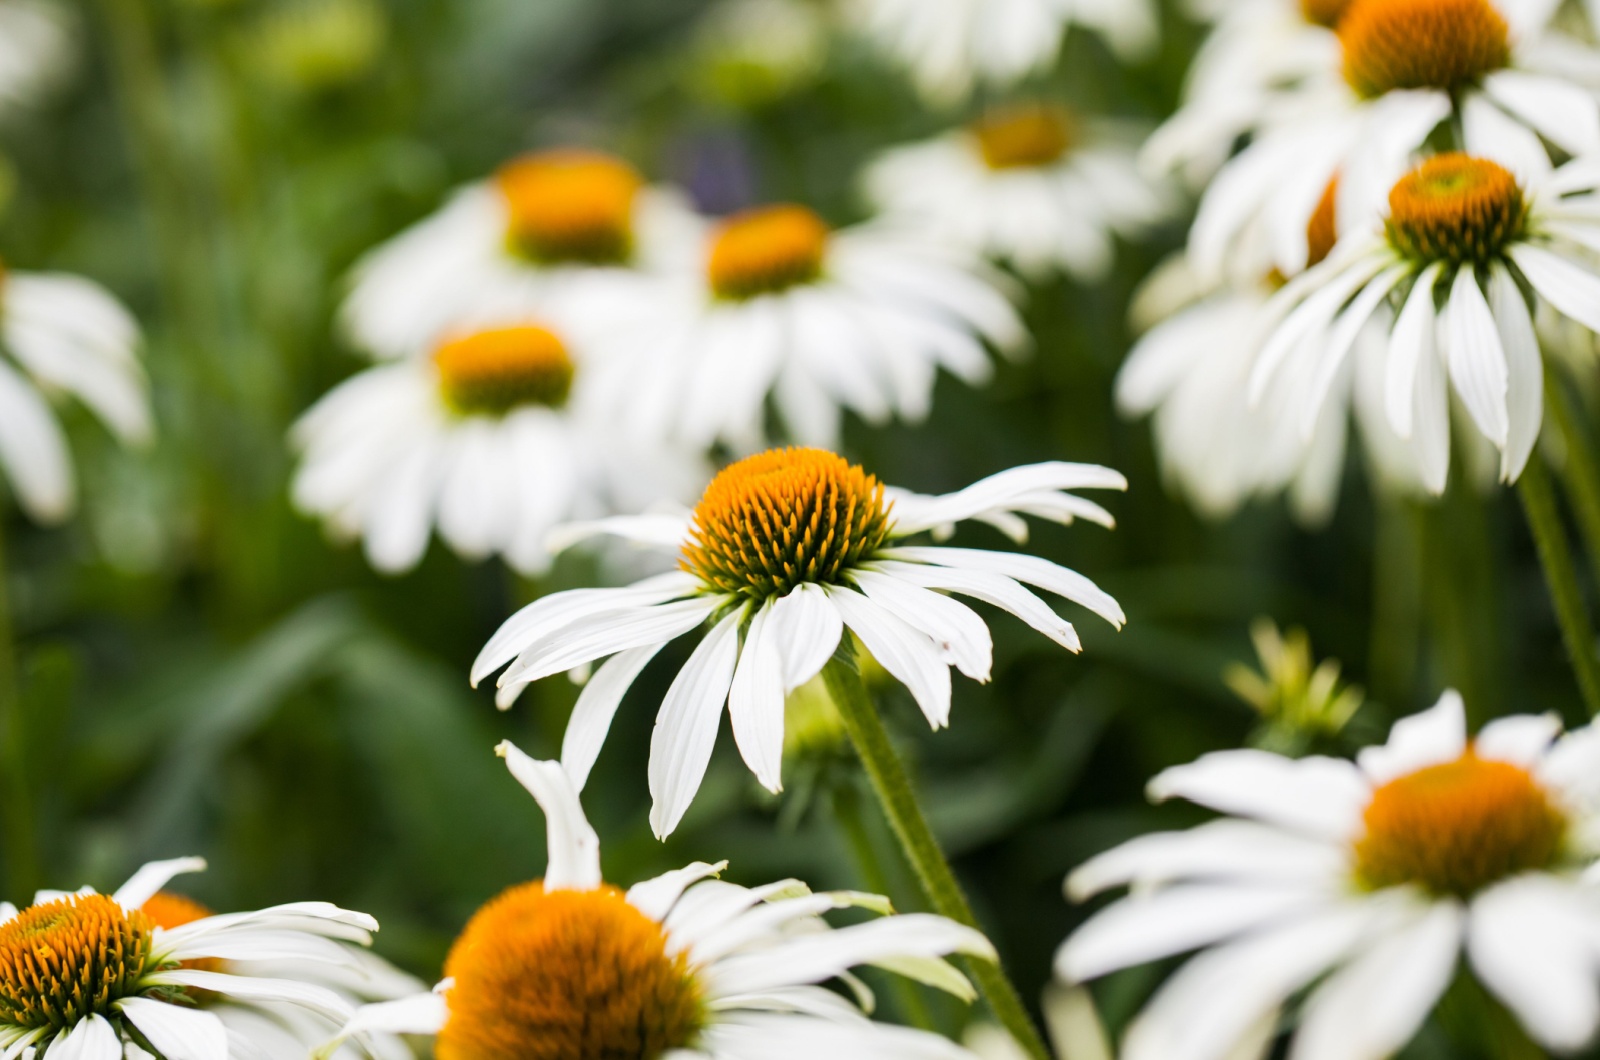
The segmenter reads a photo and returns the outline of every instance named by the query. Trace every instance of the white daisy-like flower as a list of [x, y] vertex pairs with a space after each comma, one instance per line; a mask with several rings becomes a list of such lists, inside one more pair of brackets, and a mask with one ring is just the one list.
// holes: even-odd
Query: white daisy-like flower
[[1134, 149], [1114, 130], [1089, 127], [1063, 107], [1040, 103], [1024, 103], [995, 109], [969, 126], [924, 143], [889, 150], [868, 168], [865, 179], [868, 195], [879, 210], [966, 250], [1006, 260], [1033, 279], [1061, 269], [1085, 283], [1103, 279], [1114, 262], [1114, 236], [1136, 236], [1170, 212], [1166, 195], [1139, 172]]
[[1276, 376], [1287, 373], [1305, 378], [1302, 425], [1317, 415], [1352, 346], [1376, 318], [1385, 339], [1384, 401], [1393, 431], [1412, 445], [1425, 486], [1435, 493], [1443, 491], [1449, 467], [1449, 392], [1452, 387], [1478, 431], [1501, 452], [1501, 478], [1514, 482], [1532, 453], [1542, 418], [1543, 367], [1526, 289], [1533, 298], [1593, 331], [1600, 331], [1600, 276], [1592, 270], [1593, 248], [1600, 245], [1600, 168], [1580, 160], [1526, 182], [1489, 158], [1452, 153], [1428, 158], [1393, 186], [1382, 226], [1360, 236], [1347, 236], [1326, 261], [1292, 281], [1276, 296], [1273, 311], [1280, 321], [1252, 371], [1251, 391], [1258, 398]]
[[1181, 107], [1148, 139], [1140, 160], [1154, 173], [1179, 173], [1191, 187], [1202, 187], [1234, 152], [1240, 138], [1271, 122], [1276, 111], [1312, 86], [1337, 79], [1341, 47], [1333, 29], [1349, 0], [1194, 0], [1187, 5], [1191, 16], [1214, 25], [1189, 67]]
[[51, 88], [69, 72], [73, 62], [72, 27], [68, 13], [62, 6], [49, 0], [3, 0], [0, 4], [0, 107], [24, 104]]
[[1592, 725], [1562, 737], [1556, 715], [1508, 717], [1492, 722], [1469, 740], [1461, 698], [1448, 691], [1434, 708], [1396, 723], [1386, 745], [1363, 750], [1355, 763], [1321, 756], [1296, 760], [1257, 750], [1222, 751], [1159, 774], [1149, 786], [1154, 799], [1183, 798], [1229, 815], [1189, 831], [1146, 835], [1090, 860], [1068, 878], [1069, 893], [1080, 898], [1127, 884], [1133, 892], [1087, 921], [1058, 952], [1057, 973], [1072, 982], [1194, 950], [1203, 950], [1170, 978], [1129, 1028], [1121, 1054], [1124, 1060], [1222, 1060], [1241, 1040], [1271, 1031], [1281, 1007], [1310, 987], [1299, 1009], [1290, 1060], [1363, 1060], [1397, 1053], [1419, 1028], [1465, 958], [1467, 968], [1514, 1013], [1528, 1033], [1546, 1047], [1565, 1052], [1591, 1041], [1600, 1022], [1600, 902], [1593, 865], [1600, 848], [1600, 729]]
[[49, 398], [69, 394], [83, 404], [126, 445], [146, 444], [153, 432], [145, 375], [138, 358], [139, 328], [129, 312], [102, 287], [86, 279], [68, 274], [4, 271], [0, 273], [0, 464], [22, 509], [39, 522], [56, 522], [68, 517], [76, 503], [76, 480], [65, 434], [50, 407]]
[[343, 326], [358, 346], [383, 358], [406, 356], [428, 349], [462, 318], [488, 306], [503, 312], [539, 313], [554, 304], [586, 307], [575, 319], [603, 323], [637, 298], [644, 278], [667, 261], [663, 253], [682, 244], [684, 227], [698, 224], [677, 191], [647, 185], [630, 165], [612, 156], [590, 151], [558, 149], [528, 154], [506, 163], [490, 179], [461, 188], [440, 210], [371, 252], [355, 266], [353, 286], [341, 310]]
[[473, 561], [498, 553], [520, 572], [535, 574], [547, 569], [551, 557], [544, 540], [554, 525], [691, 498], [710, 474], [698, 456], [669, 445], [630, 445], [630, 435], [585, 412], [593, 365], [554, 328], [526, 320], [463, 327], [436, 346], [430, 357], [408, 358], [367, 369], [333, 389], [297, 422], [291, 439], [304, 456], [293, 483], [293, 500], [304, 511], [324, 518], [336, 535], [362, 538], [372, 566], [387, 573], [408, 570], [422, 558], [434, 527], [455, 552]]
[[849, 0], [844, 12], [876, 44], [908, 69], [918, 89], [931, 101], [947, 105], [965, 98], [979, 85], [1002, 87], [1049, 68], [1055, 62], [1066, 28], [1075, 25], [1097, 31], [1124, 60], [1146, 57], [1156, 45], [1159, 30], [1156, 6], [1148, 0]]
[[813, 211], [799, 205], [774, 205], [735, 214], [679, 246], [680, 269], [648, 297], [646, 309], [627, 315], [605, 335], [605, 406], [619, 427], [646, 438], [674, 436], [699, 448], [719, 440], [745, 453], [765, 445], [769, 394], [790, 439], [825, 446], [837, 445], [842, 408], [877, 424], [893, 416], [914, 420], [926, 415], [940, 367], [975, 385], [993, 372], [985, 341], [1006, 353], [1018, 350], [1027, 334], [1004, 290], [1004, 279], [971, 255], [880, 224], [832, 231]]
[[658, 837], [672, 833], [702, 782], [726, 703], [735, 740], [746, 763], [765, 788], [781, 791], [785, 695], [821, 672], [849, 628], [879, 663], [908, 689], [935, 729], [949, 723], [952, 665], [979, 682], [989, 680], [992, 642], [984, 619], [946, 594], [961, 594], [1007, 610], [1070, 651], [1081, 647], [1073, 627], [1024, 586], [1035, 586], [1080, 604], [1120, 628], [1125, 618], [1117, 602], [1081, 574], [1026, 554], [900, 544], [902, 538], [972, 520], [987, 522], [1020, 541], [1027, 535], [1022, 513], [1066, 524], [1080, 517], [1111, 527], [1109, 512], [1067, 490], [1127, 487], [1121, 474], [1095, 465], [1049, 463], [1013, 468], [943, 497], [888, 490], [875, 478], [829, 451], [785, 448], [749, 457], [719, 472], [692, 513], [610, 519], [589, 528], [677, 551], [680, 569], [622, 588], [580, 589], [546, 596], [518, 612], [489, 640], [471, 669], [474, 684], [503, 667], [496, 701], [506, 707], [528, 683], [602, 659], [569, 720], [561, 758], [580, 786], [587, 777], [622, 697], [649, 660], [675, 638], [710, 623], [711, 628], [673, 682], [660, 708], [650, 754], [651, 823]]
[[1342, 47], [1338, 82], [1304, 94], [1221, 171], [1204, 196], [1191, 236], [1191, 250], [1200, 269], [1221, 272], [1244, 240], [1247, 246], [1266, 237], [1278, 269], [1291, 276], [1305, 267], [1306, 251], [1303, 222], [1331, 180], [1337, 178], [1340, 234], [1363, 231], [1382, 208], [1387, 193], [1436, 129], [1447, 120], [1469, 130], [1477, 151], [1498, 158], [1554, 150], [1576, 158], [1600, 153], [1600, 94], [1562, 67], [1559, 35], [1542, 30], [1543, 6], [1528, 0], [1352, 0], [1337, 23]]
[[[243, 956], [226, 959], [212, 957], [189, 959], [179, 967], [272, 980], [297, 980], [330, 989], [351, 1006], [409, 996], [426, 987], [370, 951], [359, 937], [337, 941], [338, 951], [321, 946], [325, 960], [311, 962], [268, 949], [254, 951], [231, 943], [230, 948]], [[214, 1014], [226, 1028], [232, 1055], [263, 1060], [301, 1060], [337, 1029], [326, 1016], [291, 1002], [256, 1001], [245, 1004], [221, 995], [198, 990], [187, 992], [187, 999], [202, 1010]], [[140, 904], [139, 911], [153, 928], [168, 932], [216, 915], [196, 900], [162, 889]], [[414, 1053], [396, 1036], [377, 1035], [370, 1042], [373, 1054], [383, 1060], [412, 1060]], [[201, 865], [197, 860], [190, 863], [197, 870]]]
[[[319, 983], [326, 969], [368, 967], [354, 957], [350, 944], [367, 945], [378, 925], [371, 917], [321, 902], [297, 902], [249, 912], [204, 916], [166, 930], [140, 909], [175, 875], [205, 868], [198, 858], [148, 863], [110, 897], [92, 892], [40, 892], [26, 910], [0, 902], [0, 1055], [21, 1060], [43, 1057], [95, 1060], [148, 1060], [152, 1051], [168, 1060], [246, 1060], [283, 1055], [238, 1034], [231, 1017], [247, 1009], [267, 1024], [304, 1020], [323, 1037], [346, 1022], [355, 1008], [344, 995]], [[234, 962], [271, 962], [272, 977], [243, 973]], [[317, 1037], [302, 1037], [301, 1051]]]
[[[433, 1035], [439, 1060], [492, 1056], [539, 1058], [637, 1057], [641, 1060], [778, 1060], [799, 1056], [847, 1056], [878, 1060], [974, 1060], [971, 1053], [935, 1034], [874, 1022], [846, 997], [819, 984], [838, 979], [869, 1000], [851, 968], [875, 965], [971, 1000], [969, 982], [942, 958], [955, 952], [994, 961], [994, 949], [979, 932], [929, 914], [892, 915], [880, 897], [847, 892], [815, 893], [792, 878], [752, 889], [712, 879], [727, 865], [698, 862], [622, 890], [602, 881], [599, 840], [583, 814], [577, 791], [559, 763], [535, 761], [507, 742], [496, 749], [546, 814], [549, 858], [544, 879], [511, 887], [479, 909], [456, 940], [434, 993], [360, 1009], [340, 1037], [363, 1042], [372, 1031]], [[840, 929], [830, 926], [822, 914], [851, 906], [887, 914]]]

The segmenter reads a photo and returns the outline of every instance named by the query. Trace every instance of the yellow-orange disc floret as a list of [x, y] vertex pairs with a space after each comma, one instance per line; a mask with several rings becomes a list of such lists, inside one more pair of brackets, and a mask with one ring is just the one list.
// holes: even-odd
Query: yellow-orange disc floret
[[512, 887], [483, 906], [469, 922], [447, 957], [445, 973], [456, 981], [446, 996], [450, 1015], [435, 1044], [437, 1060], [654, 1060], [668, 1050], [690, 1046], [704, 1023], [704, 1002], [686, 957], [667, 955], [663, 928], [627, 903], [621, 892], [609, 886], [590, 891], [545, 891], [540, 881]]
[[[183, 895], [167, 891], [160, 891], [147, 900], [140, 908], [140, 912], [146, 917], [151, 926], [165, 930], [170, 930], [214, 915], [212, 910], [200, 902]], [[183, 968], [206, 971], [220, 971], [224, 963], [218, 958], [198, 958], [180, 962]]]
[[690, 542], [685, 548], [681, 566], [717, 590], [761, 600], [783, 595], [803, 582], [838, 583], [846, 570], [884, 544], [891, 524], [882, 483], [830, 451], [792, 447], [754, 455], [725, 468], [713, 479], [695, 509]]
[[570, 392], [575, 369], [564, 343], [554, 332], [533, 324], [480, 331], [442, 343], [433, 354], [445, 405], [460, 414], [500, 416], [524, 405], [563, 406]]
[[783, 291], [818, 279], [822, 272], [829, 231], [826, 225], [814, 212], [800, 205], [784, 204], [753, 209], [728, 217], [714, 234], [707, 267], [709, 285], [717, 298], [742, 300]]
[[503, 165], [494, 177], [509, 211], [508, 245], [514, 252], [541, 264], [623, 264], [631, 257], [633, 243], [633, 212], [635, 197], [644, 183], [636, 171], [620, 160], [601, 153], [571, 150], [555, 150], [527, 155]]
[[1301, 0], [1301, 12], [1306, 21], [1329, 28], [1337, 27], [1344, 13], [1350, 6], [1352, 0]]
[[1394, 90], [1433, 89], [1456, 92], [1510, 63], [1509, 26], [1489, 0], [1353, 0], [1338, 22], [1338, 34], [1344, 50], [1344, 72], [1347, 82], [1362, 97], [1373, 98]]
[[110, 1014], [113, 1002], [133, 994], [150, 958], [151, 926], [142, 914], [125, 910], [109, 897], [98, 895], [72, 895], [25, 910], [0, 927], [0, 1023], [33, 1028], [67, 1028], [92, 1013]]
[[1025, 103], [994, 109], [972, 124], [971, 131], [976, 138], [986, 165], [993, 170], [1047, 166], [1057, 161], [1074, 145], [1075, 123], [1070, 113], [1061, 107], [1043, 103]]
[[1470, 752], [1460, 759], [1422, 769], [1391, 781], [1377, 790], [1364, 814], [1364, 833], [1354, 846], [1357, 881], [1368, 889], [1414, 883], [1434, 895], [1466, 897], [1499, 880], [1521, 872], [1548, 868], [1559, 857], [1566, 832], [1566, 818], [1527, 771], [1510, 763], [1480, 758]]
[[1526, 202], [1514, 176], [1496, 163], [1456, 152], [1431, 157], [1398, 182], [1391, 191], [1386, 231], [1389, 242], [1398, 252], [1420, 263], [1483, 264], [1501, 254], [1506, 246], [1523, 235], [1526, 227]]
[[1338, 240], [1336, 205], [1338, 193], [1338, 178], [1334, 177], [1327, 186], [1307, 225], [1307, 268], [1317, 265], [1327, 258]]

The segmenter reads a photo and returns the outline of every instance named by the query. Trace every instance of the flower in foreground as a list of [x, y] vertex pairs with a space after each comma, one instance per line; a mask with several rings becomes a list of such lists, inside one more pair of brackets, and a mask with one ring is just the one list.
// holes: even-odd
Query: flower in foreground
[[1168, 213], [1166, 196], [1139, 172], [1132, 146], [1120, 142], [1115, 130], [1091, 127], [1063, 108], [1040, 103], [1021, 103], [995, 109], [967, 127], [923, 143], [892, 149], [872, 164], [865, 177], [870, 198], [887, 216], [915, 224], [961, 248], [1009, 261], [1025, 275], [1038, 277], [1059, 269], [1086, 283], [1103, 279], [1113, 264], [1114, 236], [1135, 236]]
[[882, 49], [907, 67], [923, 96], [936, 103], [955, 103], [969, 95], [978, 84], [1004, 87], [1053, 64], [1068, 26], [1077, 25], [1099, 32], [1121, 57], [1132, 60], [1148, 54], [1158, 41], [1157, 7], [1145, 0], [850, 0], [844, 12]]
[[138, 325], [124, 307], [98, 284], [70, 274], [0, 271], [0, 463], [22, 509], [39, 522], [56, 522], [70, 515], [76, 500], [76, 480], [65, 436], [47, 397], [68, 393], [82, 403], [126, 445], [147, 443], [153, 432], [145, 375], [136, 355], [140, 340]]
[[1466, 957], [1466, 967], [1510, 1009], [1531, 1036], [1548, 1048], [1569, 1051], [1593, 1039], [1600, 1017], [1600, 899], [1594, 888], [1600, 803], [1600, 729], [1592, 726], [1562, 736], [1555, 715], [1499, 718], [1469, 740], [1461, 697], [1448, 691], [1434, 708], [1396, 723], [1385, 745], [1365, 749], [1355, 762], [1322, 757], [1292, 759], [1256, 750], [1223, 751], [1162, 773], [1149, 785], [1153, 798], [1185, 798], [1230, 816], [1187, 831], [1144, 836], [1090, 860], [1068, 878], [1069, 894], [1082, 898], [1126, 883], [1134, 892], [1085, 922], [1057, 953], [1058, 974], [1080, 982], [1125, 967], [1202, 949], [1167, 982], [1129, 1028], [1121, 1055], [1127, 1060], [1221, 1060], [1242, 1042], [1270, 1032], [1282, 1007], [1310, 986], [1299, 1010], [1290, 1056], [1300, 1060], [1352, 1060], [1392, 1055], [1414, 1035]]
[[938, 1035], [870, 1021], [848, 998], [819, 985], [835, 978], [858, 987], [849, 970], [871, 964], [969, 999], [974, 995], [965, 978], [942, 958], [955, 952], [994, 961], [994, 950], [981, 933], [928, 914], [891, 915], [837, 929], [822, 914], [852, 906], [888, 914], [884, 898], [848, 892], [815, 893], [793, 878], [751, 889], [713, 879], [726, 865], [698, 862], [622, 890], [602, 881], [598, 838], [585, 817], [575, 787], [559, 763], [535, 761], [507, 742], [496, 749], [547, 815], [549, 859], [544, 879], [511, 887], [476, 911], [445, 960], [445, 978], [432, 993], [361, 1008], [330, 1047], [377, 1032], [435, 1035], [438, 1060], [518, 1057], [533, 1060], [599, 1060], [616, 1057], [751, 1060], [797, 1056], [843, 1056], [913, 1060], [974, 1060], [965, 1050]]
[[1028, 532], [1022, 513], [1066, 524], [1081, 517], [1110, 527], [1110, 513], [1067, 490], [1127, 488], [1120, 473], [1095, 465], [1048, 463], [1013, 468], [946, 496], [925, 496], [886, 488], [876, 478], [829, 451], [784, 448], [748, 457], [718, 473], [692, 513], [612, 518], [586, 528], [677, 551], [680, 569], [622, 588], [582, 589], [548, 595], [513, 615], [483, 648], [471, 671], [474, 684], [503, 667], [497, 700], [504, 707], [530, 682], [609, 657], [591, 677], [568, 723], [561, 759], [581, 786], [589, 772], [623, 695], [647, 663], [669, 642], [710, 622], [711, 628], [671, 685], [658, 715], [649, 763], [653, 829], [661, 837], [673, 831], [701, 784], [726, 702], [735, 740], [746, 763], [768, 790], [780, 791], [785, 695], [818, 674], [836, 651], [847, 626], [891, 676], [906, 686], [933, 727], [947, 725], [951, 702], [950, 666], [979, 681], [989, 680], [992, 645], [985, 621], [947, 593], [964, 595], [1007, 610], [1070, 651], [1081, 647], [1075, 629], [1025, 586], [1033, 585], [1083, 605], [1120, 628], [1125, 618], [1117, 602], [1082, 575], [1033, 555], [899, 543], [904, 538], [971, 520], [989, 523], [1021, 542]]
[[985, 382], [993, 371], [985, 343], [1009, 354], [1022, 347], [1027, 335], [997, 275], [973, 255], [882, 224], [834, 230], [803, 205], [761, 206], [733, 215], [678, 242], [676, 270], [605, 333], [606, 381], [599, 386], [617, 423], [644, 438], [675, 437], [701, 447], [720, 440], [745, 453], [766, 445], [769, 395], [790, 439], [825, 446], [837, 444], [842, 408], [878, 424], [894, 416], [916, 421], [927, 414], [940, 367], [973, 384]]
[[1392, 187], [1383, 224], [1363, 236], [1347, 236], [1328, 260], [1294, 280], [1277, 294], [1274, 309], [1281, 322], [1261, 351], [1250, 381], [1254, 400], [1276, 374], [1289, 373], [1305, 380], [1301, 424], [1312, 423], [1354, 344], [1377, 319], [1386, 347], [1384, 401], [1392, 430], [1413, 447], [1424, 484], [1436, 494], [1444, 489], [1450, 460], [1448, 380], [1479, 432], [1501, 452], [1501, 478], [1514, 482], [1531, 454], [1542, 419], [1543, 367], [1526, 290], [1538, 301], [1593, 331], [1600, 331], [1600, 276], [1593, 271], [1591, 247], [1599, 240], [1600, 168], [1581, 160], [1524, 180], [1489, 157], [1452, 153], [1428, 158]]
[[422, 559], [433, 526], [453, 550], [472, 560], [498, 553], [520, 572], [540, 573], [550, 562], [544, 539], [553, 525], [690, 497], [710, 473], [695, 456], [668, 446], [629, 446], [629, 435], [586, 413], [587, 387], [593, 378], [592, 363], [554, 327], [524, 319], [460, 329], [438, 344], [430, 357], [404, 359], [365, 370], [328, 393], [295, 426], [291, 440], [304, 454], [292, 488], [297, 507], [326, 519], [335, 534], [363, 538], [370, 562], [384, 572], [406, 571]]
[[[232, 1016], [247, 1008], [268, 1022], [308, 1021], [301, 1026], [336, 1028], [355, 1010], [343, 995], [319, 984], [326, 968], [354, 964], [348, 943], [367, 944], [378, 925], [370, 917], [321, 902], [297, 902], [250, 912], [198, 917], [168, 930], [142, 909], [173, 876], [205, 868], [202, 859], [186, 858], [147, 864], [113, 894], [41, 892], [26, 910], [0, 902], [0, 1054], [10, 1058], [44, 1056], [97, 1060], [145, 1059], [147, 1046], [168, 1060], [222, 1060], [241, 1051], [229, 1042]], [[273, 976], [246, 974], [230, 964], [238, 957], [272, 962]], [[230, 1019], [224, 1019], [213, 1007], [230, 1009]], [[298, 1045], [302, 1052], [313, 1038], [303, 1036]]]
[[424, 352], [464, 316], [483, 308], [506, 313], [540, 313], [557, 303], [571, 311], [578, 305], [585, 320], [604, 324], [619, 305], [637, 299], [640, 279], [661, 265], [663, 249], [678, 245], [681, 227], [694, 224], [692, 213], [674, 190], [649, 186], [627, 162], [592, 150], [554, 149], [527, 154], [503, 164], [491, 178], [460, 189], [443, 208], [369, 253], [355, 268], [352, 288], [341, 310], [344, 327], [358, 346], [384, 358]]

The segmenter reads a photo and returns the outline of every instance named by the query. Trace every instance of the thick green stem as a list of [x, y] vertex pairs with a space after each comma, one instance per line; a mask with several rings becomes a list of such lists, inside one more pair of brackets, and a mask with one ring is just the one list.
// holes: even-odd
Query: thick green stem
[[1564, 443], [1565, 459], [1562, 468], [1562, 479], [1585, 545], [1592, 576], [1600, 578], [1600, 463], [1597, 459], [1592, 440], [1579, 421], [1579, 415], [1571, 394], [1554, 378], [1549, 378], [1546, 389], [1546, 405]]
[[[836, 655], [823, 670], [824, 681], [895, 835], [936, 913], [977, 929], [973, 912], [919, 805], [901, 761], [853, 663], [842, 655]], [[980, 960], [967, 961], [968, 971], [996, 1018], [1034, 1060], [1049, 1060], [1050, 1054], [1028, 1014], [1020, 996], [1000, 965]]]
[[4, 821], [8, 835], [6, 845], [7, 885], [9, 893], [20, 900], [31, 894], [38, 882], [37, 840], [33, 817], [32, 791], [28, 776], [23, 709], [17, 670], [10, 611], [5, 559], [4, 520], [0, 514], [0, 767], [5, 773], [4, 784], [0, 786], [0, 795], [5, 801]]
[[1567, 536], [1561, 521], [1548, 473], [1540, 455], [1536, 453], [1519, 479], [1518, 488], [1528, 523], [1532, 533], [1561, 630], [1564, 644], [1570, 658], [1584, 703], [1591, 716], [1600, 716], [1600, 663], [1597, 659], [1594, 631], [1583, 600]]

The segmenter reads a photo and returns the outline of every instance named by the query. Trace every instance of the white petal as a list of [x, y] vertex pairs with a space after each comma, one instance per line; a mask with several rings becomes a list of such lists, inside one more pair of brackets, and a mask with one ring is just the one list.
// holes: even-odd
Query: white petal
[[441, 992], [435, 991], [388, 1001], [359, 1006], [340, 1030], [338, 1036], [316, 1049], [312, 1055], [319, 1058], [333, 1055], [341, 1044], [349, 1038], [369, 1033], [431, 1035], [442, 1030], [449, 1017], [448, 1002]]
[[1118, 602], [1082, 574], [1039, 557], [1018, 553], [943, 547], [897, 547], [880, 551], [882, 557], [960, 569], [970, 569], [1000, 574], [1053, 593], [1087, 608], [1119, 629], [1127, 620]]
[[622, 699], [642, 670], [664, 645], [657, 644], [627, 650], [614, 655], [599, 667], [586, 683], [568, 721], [563, 740], [561, 761], [576, 788], [582, 791]]
[[729, 717], [736, 744], [744, 760], [764, 788], [775, 793], [782, 791], [781, 776], [785, 714], [785, 680], [783, 662], [771, 622], [775, 605], [769, 598], [756, 613], [749, 624], [728, 695]]
[[1540, 715], [1520, 715], [1495, 719], [1485, 725], [1473, 741], [1473, 751], [1479, 757], [1507, 762], [1527, 768], [1536, 767], [1561, 732], [1562, 724], [1560, 717], [1552, 712]]
[[41, 522], [58, 522], [69, 514], [75, 502], [75, 481], [64, 435], [46, 403], [36, 390], [4, 362], [0, 362], [0, 466], [4, 467], [19, 502], [31, 517]]
[[941, 589], [976, 599], [1009, 612], [1071, 652], [1081, 651], [1081, 643], [1072, 624], [1059, 616], [1042, 600], [1012, 578], [995, 573], [894, 561], [874, 563], [874, 568], [930, 589]]
[[1600, 151], [1600, 112], [1592, 92], [1550, 77], [1511, 69], [1494, 72], [1484, 79], [1484, 91], [1508, 110], [1568, 153], [1580, 157], [1591, 156]]
[[988, 682], [992, 663], [992, 641], [987, 627], [979, 616], [963, 604], [902, 579], [873, 570], [863, 570], [852, 573], [852, 579], [868, 597], [932, 639], [949, 662], [957, 666], [966, 676], [981, 682]]
[[[46, 1060], [121, 1060], [122, 1046], [110, 1022], [100, 1015], [91, 1013], [63, 1032], [59, 1032], [44, 1053]], [[223, 1060], [225, 1053], [207, 1056], [204, 1060]]]
[[1442, 318], [1445, 343], [1451, 379], [1466, 408], [1482, 433], [1498, 447], [1505, 448], [1508, 432], [1507, 394], [1508, 390], [1508, 370], [1498, 327], [1472, 270], [1464, 267], [1457, 272]]
[[739, 607], [723, 618], [699, 644], [671, 685], [659, 711], [653, 733], [648, 770], [649, 788], [652, 796], [651, 827], [659, 839], [673, 832], [697, 792], [714, 746], [722, 709], [730, 688], [738, 654], [738, 633], [746, 608]]
[[148, 863], [142, 867], [111, 896], [117, 903], [128, 909], [138, 909], [177, 875], [205, 871], [207, 866], [205, 859], [196, 856]]
[[1513, 879], [1479, 895], [1471, 907], [1467, 950], [1473, 967], [1484, 983], [1514, 1012], [1530, 1035], [1547, 1047], [1564, 1052], [1575, 1050], [1591, 1041], [1600, 1022], [1600, 991], [1596, 987], [1596, 971], [1600, 958], [1600, 913], [1594, 894], [1548, 876], [1530, 875]]
[[1489, 296], [1490, 308], [1499, 330], [1508, 373], [1508, 434], [1502, 457], [1501, 478], [1512, 483], [1519, 477], [1537, 441], [1542, 420], [1544, 373], [1537, 335], [1523, 295], [1507, 269], [1497, 265], [1491, 269]]
[[1511, 247], [1510, 255], [1537, 293], [1558, 311], [1593, 332], [1600, 333], [1600, 278], [1588, 270], [1556, 254], [1537, 246], [1523, 244]]
[[508, 741], [502, 741], [496, 748], [496, 754], [505, 760], [509, 771], [535, 799], [547, 818], [548, 862], [543, 883], [548, 890], [567, 889], [585, 891], [597, 888], [601, 882], [599, 840], [583, 811], [576, 787], [559, 762], [534, 760]]
[[724, 602], [721, 598], [708, 596], [692, 598], [604, 613], [577, 620], [530, 645], [499, 677], [497, 685], [502, 688], [524, 685], [622, 651], [641, 647], [662, 645], [700, 626]]
[[843, 632], [843, 619], [828, 600], [825, 590], [817, 584], [803, 583], [775, 603], [769, 629], [783, 656], [785, 692], [791, 691], [813, 678], [834, 654]]
[[1079, 901], [1112, 887], [1133, 884], [1141, 888], [1165, 884], [1181, 878], [1265, 882], [1309, 882], [1334, 878], [1347, 868], [1348, 857], [1342, 845], [1309, 838], [1252, 821], [1224, 818], [1181, 832], [1154, 833], [1140, 836], [1090, 859], [1072, 872], [1067, 881], [1068, 896]]
[[1447, 689], [1433, 707], [1402, 719], [1393, 725], [1387, 744], [1364, 748], [1357, 757], [1361, 768], [1375, 787], [1428, 766], [1457, 759], [1465, 753], [1468, 744], [1464, 703], [1456, 691]]
[[145, 998], [127, 998], [117, 1004], [117, 1008], [134, 1025], [165, 1060], [225, 1060], [229, 1056], [227, 1033], [221, 1021], [213, 1014]]
[[1310, 835], [1332, 839], [1346, 839], [1359, 828], [1361, 815], [1372, 794], [1367, 780], [1355, 766], [1343, 760], [1315, 756], [1294, 760], [1259, 750], [1237, 750], [1211, 753], [1187, 765], [1170, 768], [1157, 775], [1147, 786], [1152, 799], [1182, 798], [1224, 813], [1250, 817]]
[[353, 1013], [353, 1007], [335, 992], [317, 984], [286, 979], [249, 976], [192, 969], [171, 969], [147, 975], [144, 981], [151, 985], [173, 985], [210, 991], [243, 1001], [256, 1002], [282, 1002], [306, 1009], [342, 1025]]
[[717, 875], [727, 867], [727, 861], [717, 863], [695, 862], [681, 869], [671, 871], [660, 876], [634, 885], [627, 893], [627, 900], [648, 917], [659, 922], [664, 920], [686, 888], [708, 877]]
[[829, 600], [839, 611], [846, 625], [857, 634], [869, 652], [890, 674], [907, 687], [932, 727], [939, 730], [948, 724], [951, 696], [951, 682], [948, 665], [931, 639], [855, 590], [842, 587], [829, 587]]

